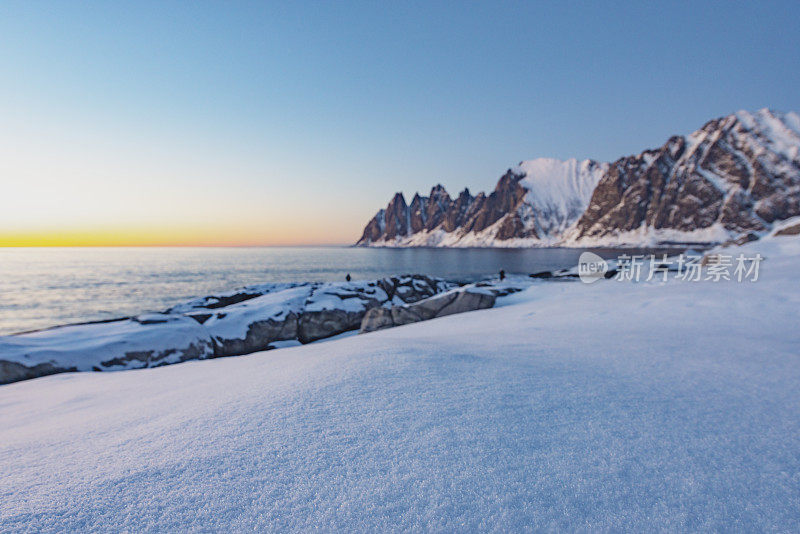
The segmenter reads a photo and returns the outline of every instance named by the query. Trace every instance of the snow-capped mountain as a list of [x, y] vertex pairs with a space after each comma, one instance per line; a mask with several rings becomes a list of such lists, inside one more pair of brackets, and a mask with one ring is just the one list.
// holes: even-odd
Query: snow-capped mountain
[[800, 214], [800, 117], [794, 113], [783, 114], [763, 109], [755, 113], [743, 111], [711, 121], [688, 137], [672, 137], [660, 148], [620, 159], [613, 163], [595, 190], [588, 208], [573, 229], [565, 236], [567, 241], [581, 243], [616, 244], [670, 242], [720, 242], [746, 232], [760, 233], [768, 230], [773, 222]]
[[508, 246], [533, 244], [546, 245], [554, 242], [584, 213], [595, 187], [609, 166], [592, 160], [578, 161], [573, 159], [566, 161], [542, 158], [521, 163], [501, 177], [494, 191], [487, 195], [482, 192], [473, 197], [467, 188], [453, 200], [442, 185], [435, 186], [427, 197], [416, 194], [409, 206], [401, 193], [397, 193], [385, 210], [381, 210], [369, 223], [357, 244], [377, 246]]
[[753, 113], [743, 111], [711, 121], [689, 136], [672, 136], [663, 147], [622, 158], [611, 164], [592, 161], [537, 159], [520, 163], [503, 175], [492, 193], [472, 196], [467, 188], [453, 200], [440, 184], [433, 188], [428, 198], [416, 194], [409, 206], [400, 192], [368, 224], [357, 244], [367, 246], [526, 246], [653, 245], [661, 243], [711, 243], [724, 241], [746, 233], [765, 233], [774, 222], [800, 214], [800, 115], [763, 109]]

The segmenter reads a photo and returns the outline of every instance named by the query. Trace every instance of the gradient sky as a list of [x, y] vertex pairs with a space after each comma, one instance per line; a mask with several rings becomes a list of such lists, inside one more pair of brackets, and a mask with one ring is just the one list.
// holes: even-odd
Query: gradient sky
[[369, 218], [399, 189], [410, 195], [441, 181], [452, 193], [469, 186], [473, 191], [491, 189], [504, 170], [521, 160], [540, 157], [612, 159], [662, 144], [673, 133], [689, 133], [711, 118], [742, 109], [800, 110], [800, 2], [698, 3], [464, 2], [78, 2], [4, 1], [0, 9], [0, 245], [53, 244], [302, 244], [354, 242]]

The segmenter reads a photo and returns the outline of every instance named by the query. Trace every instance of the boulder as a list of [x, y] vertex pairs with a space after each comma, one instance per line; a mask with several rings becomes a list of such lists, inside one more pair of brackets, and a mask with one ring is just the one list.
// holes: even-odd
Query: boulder
[[301, 286], [308, 286], [311, 284], [303, 283], [268, 283], [248, 286], [236, 290], [228, 291], [194, 299], [174, 306], [163, 312], [169, 314], [191, 314], [195, 312], [214, 310], [230, 306], [268, 294], [282, 291]]
[[370, 309], [380, 306], [389, 300], [389, 296], [384, 289], [387, 284], [381, 284], [377, 281], [367, 282], [330, 283], [319, 286], [313, 291], [306, 302], [298, 322], [297, 339], [303, 344], [336, 335], [359, 328], [365, 313]]
[[297, 337], [301, 343], [307, 343], [336, 335], [359, 328], [365, 316], [370, 310], [377, 309], [387, 304], [403, 305], [422, 301], [453, 286], [443, 280], [420, 275], [403, 275], [381, 279], [373, 282], [349, 282], [345, 284], [326, 284], [315, 289], [309, 298], [299, 319]]
[[59, 327], [40, 331], [0, 337], [0, 384], [68, 371], [106, 371], [160, 366], [187, 360], [239, 355], [295, 344], [310, 342], [358, 329], [367, 311], [378, 307], [420, 302], [453, 286], [446, 281], [420, 275], [406, 275], [371, 281], [319, 284], [265, 284], [195, 299], [172, 307], [165, 313]]
[[362, 333], [393, 327], [469, 311], [490, 308], [494, 305], [496, 297], [493, 291], [481, 288], [469, 287], [455, 290], [410, 304], [385, 308], [375, 308], [367, 311], [361, 324]]
[[196, 310], [189, 315], [202, 324], [214, 341], [214, 353], [216, 357], [240, 355], [269, 349], [272, 343], [298, 338], [298, 321], [304, 308], [306, 301], [314, 289], [314, 285], [303, 285], [264, 294], [226, 307], [209, 310]]
[[[356, 312], [339, 309], [327, 309], [308, 312], [303, 314], [300, 318], [298, 325], [298, 333], [297, 338], [303, 344], [334, 336], [352, 330], [358, 329], [365, 314], [370, 307], [363, 310]], [[374, 303], [373, 307], [379, 305]]]
[[404, 275], [385, 278], [378, 280], [378, 284], [385, 292], [389, 300], [396, 304], [403, 304], [416, 302], [430, 297], [443, 292], [453, 287], [453, 284], [440, 279], [417, 274], [413, 275], [408, 274]]
[[0, 384], [5, 384], [23, 380], [31, 379], [63, 372], [67, 372], [76, 371], [77, 369], [73, 367], [62, 367], [47, 363], [36, 364], [29, 367], [17, 362], [12, 361], [0, 360]]
[[387, 308], [373, 308], [366, 313], [361, 323], [360, 329], [361, 333], [365, 333], [392, 327], [399, 325], [393, 316], [394, 309], [398, 309], [402, 307]]
[[0, 384], [63, 372], [115, 370], [153, 367], [195, 359], [202, 359], [214, 356], [213, 342], [203, 327], [191, 318], [177, 315], [151, 314], [117, 320], [71, 325], [21, 334], [0, 337]]
[[775, 232], [774, 236], [781, 236], [800, 235], [800, 223], [795, 224], [787, 226]]

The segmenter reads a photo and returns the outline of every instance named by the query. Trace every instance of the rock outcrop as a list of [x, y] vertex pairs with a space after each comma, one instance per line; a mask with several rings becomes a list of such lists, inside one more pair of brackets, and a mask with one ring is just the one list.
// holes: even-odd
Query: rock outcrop
[[163, 314], [153, 314], [110, 321], [65, 326], [34, 332], [0, 337], [0, 384], [68, 371], [103, 371], [152, 367], [190, 360], [239, 355], [270, 349], [283, 342], [307, 343], [357, 329], [368, 310], [378, 307], [416, 303], [452, 288], [454, 284], [422, 275], [405, 275], [372, 281], [337, 283], [265, 284], [196, 299], [173, 307]]
[[494, 307], [496, 296], [492, 291], [475, 287], [454, 290], [411, 304], [389, 307], [373, 308], [366, 313], [361, 324], [361, 332], [364, 333], [413, 323], [454, 314]]
[[762, 110], [754, 114], [743, 112], [710, 121], [699, 130], [688, 137], [673, 137], [661, 148], [621, 159], [613, 163], [598, 185], [586, 211], [568, 237], [576, 241], [622, 236], [621, 241], [627, 240], [624, 233], [662, 235], [662, 242], [669, 241], [671, 233], [677, 242], [694, 233], [713, 243], [751, 232], [766, 232], [774, 222], [800, 214], [800, 118], [795, 114], [782, 114]]
[[204, 311], [196, 310], [189, 315], [200, 322], [212, 337], [215, 347], [215, 356], [234, 356], [269, 349], [271, 344], [275, 342], [296, 339], [298, 335], [298, 323], [306, 302], [314, 289], [312, 283], [295, 287], [274, 291], [225, 307], [213, 309], [206, 319]]
[[180, 315], [150, 314], [132, 318], [66, 326], [22, 334], [0, 337], [0, 384], [68, 371], [103, 371], [155, 367], [195, 359], [214, 357], [214, 345], [208, 333], [196, 320]]
[[798, 223], [791, 225], [785, 227], [778, 230], [774, 235], [777, 236], [783, 236], [800, 235], [800, 221]]
[[634, 245], [645, 246], [676, 243], [720, 243], [750, 232], [765, 233], [774, 223], [800, 214], [800, 117], [795, 113], [784, 114], [764, 109], [752, 114], [744, 111], [711, 121], [689, 136], [673, 136], [662, 147], [619, 159], [610, 165], [587, 160], [582, 162], [542, 159], [527, 161], [505, 172], [492, 193], [473, 196], [466, 189], [453, 201], [441, 185], [434, 187], [427, 198], [416, 194], [408, 207], [400, 193], [367, 224], [357, 246], [601, 246]]

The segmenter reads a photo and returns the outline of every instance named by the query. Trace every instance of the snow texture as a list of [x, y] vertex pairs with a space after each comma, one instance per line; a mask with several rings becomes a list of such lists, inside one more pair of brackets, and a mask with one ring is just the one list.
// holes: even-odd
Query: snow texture
[[25, 334], [0, 337], [0, 360], [20, 363], [28, 367], [44, 364], [50, 364], [60, 368], [74, 369], [79, 371], [131, 369], [177, 363], [186, 359], [201, 359], [213, 356], [213, 344], [206, 330], [193, 319], [179, 315], [149, 314], [130, 319], [59, 327]]
[[526, 176], [519, 183], [528, 190], [525, 201], [526, 205], [530, 206], [535, 217], [537, 233], [541, 236], [550, 236], [557, 237], [579, 218], [586, 209], [596, 186], [608, 168], [608, 164], [589, 160], [579, 161], [572, 159], [565, 161], [548, 158], [541, 158], [523, 162], [515, 169], [516, 173]]
[[797, 327], [799, 237], [769, 237], [733, 251], [765, 256], [758, 282], [540, 283], [503, 299], [501, 307], [331, 341], [249, 355], [126, 372], [62, 374], [0, 387], [0, 531], [473, 531], [477, 530], [640, 531], [799, 531], [800, 522], [800, 331]]
[[279, 321], [285, 319], [286, 315], [293, 312], [298, 313], [302, 312], [306, 301], [312, 292], [314, 286], [307, 284], [267, 293], [261, 296], [219, 309], [219, 313], [214, 313], [203, 325], [215, 339], [245, 338], [250, 326], [258, 321], [269, 320]]

